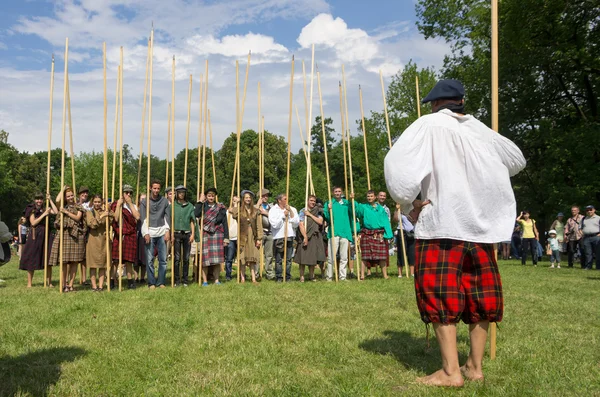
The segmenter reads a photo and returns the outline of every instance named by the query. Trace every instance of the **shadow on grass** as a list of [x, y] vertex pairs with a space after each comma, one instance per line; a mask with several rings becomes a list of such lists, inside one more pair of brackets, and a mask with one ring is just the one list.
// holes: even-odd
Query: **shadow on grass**
[[[391, 355], [408, 369], [420, 371], [429, 374], [441, 368], [440, 356], [434, 334], [430, 334], [430, 341], [431, 347], [427, 348], [427, 341], [425, 337], [421, 338], [416, 338], [406, 331], [394, 331], [388, 330], [383, 332], [383, 338], [365, 340], [359, 344], [359, 348], [371, 352], [383, 355]], [[462, 364], [466, 359], [466, 356], [459, 351], [459, 360]], [[461, 338], [459, 335], [458, 339], [459, 343]]]
[[18, 393], [35, 396], [47, 396], [49, 386], [56, 384], [61, 375], [61, 367], [62, 363], [75, 361], [74, 360], [86, 354], [86, 350], [75, 347], [59, 347], [40, 350], [14, 357], [8, 356], [0, 358], [0, 396], [11, 396]]

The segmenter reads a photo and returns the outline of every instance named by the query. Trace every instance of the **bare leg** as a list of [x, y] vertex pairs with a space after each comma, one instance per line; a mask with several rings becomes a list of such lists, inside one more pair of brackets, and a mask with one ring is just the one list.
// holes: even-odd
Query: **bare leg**
[[382, 274], [385, 280], [389, 278], [387, 274], [387, 270], [386, 261], [384, 260], [379, 262], [379, 266], [380, 266], [382, 270]]
[[72, 288], [76, 277], [77, 269], [77, 264], [73, 263], [72, 262], [69, 266], [69, 288]]
[[306, 265], [300, 264], [299, 266], [300, 282], [304, 282], [305, 266]]
[[99, 289], [102, 289], [104, 284], [105, 279], [106, 269], [102, 268], [100, 268], [98, 272], [99, 274]]
[[410, 265], [409, 267], [410, 269], [410, 273], [413, 278], [414, 276], [414, 265]]
[[47, 266], [47, 273], [46, 282], [48, 287], [53, 287], [52, 282], [52, 274], [53, 266]]
[[92, 289], [94, 289], [94, 291], [97, 287], [96, 280], [96, 269], [94, 268], [90, 268], [90, 278]]
[[456, 340], [456, 324], [444, 324], [434, 323], [434, 328], [440, 348], [442, 359], [442, 368], [430, 375], [416, 379], [420, 383], [433, 386], [441, 386], [462, 387], [464, 383], [458, 361], [458, 354]]
[[240, 264], [240, 281], [241, 283], [245, 283], [245, 276], [246, 264]]
[[365, 261], [361, 261], [361, 265], [359, 281], [360, 281], [364, 280], [365, 276], [365, 271], [366, 265]]
[[213, 270], [213, 276], [214, 282], [215, 284], [220, 283], [219, 281], [219, 277], [221, 269], [220, 263], [212, 266]]
[[207, 283], [207, 267], [202, 266], [202, 279], [203, 283]]
[[81, 264], [80, 283], [82, 285], [84, 285], [86, 281], [87, 275], [87, 266], [85, 262], [82, 262]]
[[482, 367], [482, 363], [486, 345], [489, 322], [487, 321], [483, 321], [475, 324], [470, 324], [469, 328], [470, 342], [470, 353], [465, 365], [460, 368], [462, 373], [468, 380], [483, 380], [484, 378]]
[[314, 281], [314, 276], [315, 266], [309, 266], [309, 277], [311, 281]]
[[256, 281], [255, 263], [252, 263], [252, 262], [247, 265], [250, 267], [252, 282], [254, 284], [258, 283]]
[[34, 271], [32, 270], [28, 270], [27, 273], [28, 273], [28, 277], [27, 288], [31, 288], [32, 287], [32, 283], [34, 274]]
[[127, 280], [130, 281], [132, 280], [133, 276], [133, 264], [130, 262], [126, 262], [125, 264], [126, 268]]

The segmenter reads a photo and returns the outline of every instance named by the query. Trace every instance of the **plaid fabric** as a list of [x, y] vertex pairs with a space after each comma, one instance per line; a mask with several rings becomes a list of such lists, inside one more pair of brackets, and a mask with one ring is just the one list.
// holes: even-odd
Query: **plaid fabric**
[[364, 261], [378, 262], [387, 260], [389, 254], [387, 241], [383, 239], [384, 229], [362, 229], [360, 232], [360, 241], [361, 259]]
[[[138, 256], [137, 221], [129, 210], [124, 207], [122, 212], [123, 218], [123, 232], [122, 255], [122, 262], [130, 262], [136, 264], [138, 261]], [[118, 261], [119, 259], [119, 222], [113, 221], [112, 225], [113, 229], [112, 252], [112, 259]], [[117, 203], [113, 202], [111, 206], [111, 211], [115, 212]]]
[[[70, 229], [65, 228], [63, 231], [63, 263], [79, 263], [84, 261], [85, 257], [85, 235], [81, 235], [78, 237], [72, 237]], [[57, 234], [53, 241], [50, 259], [48, 264], [52, 266], [59, 266], [59, 257], [60, 239]]]
[[465, 323], [470, 324], [485, 320], [492, 322], [500, 322], [503, 315], [503, 298], [501, 280], [494, 254], [493, 245], [460, 241], [447, 239], [435, 239], [433, 240], [416, 240], [415, 288], [418, 307], [423, 321], [427, 323], [457, 323], [462, 319]]
[[225, 255], [224, 246], [224, 236], [223, 231], [218, 231], [214, 233], [203, 232], [202, 262], [202, 266], [207, 267], [212, 265], [219, 264], [224, 262]]

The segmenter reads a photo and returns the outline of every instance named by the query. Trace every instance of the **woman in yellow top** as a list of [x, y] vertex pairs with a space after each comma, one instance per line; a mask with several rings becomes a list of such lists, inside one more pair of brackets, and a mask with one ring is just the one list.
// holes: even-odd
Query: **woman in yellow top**
[[516, 219], [520, 226], [522, 231], [521, 256], [522, 265], [526, 265], [527, 252], [529, 248], [532, 256], [533, 265], [537, 267], [537, 261], [538, 257], [537, 252], [537, 245], [539, 240], [539, 236], [535, 220], [530, 217], [530, 212], [524, 209]]

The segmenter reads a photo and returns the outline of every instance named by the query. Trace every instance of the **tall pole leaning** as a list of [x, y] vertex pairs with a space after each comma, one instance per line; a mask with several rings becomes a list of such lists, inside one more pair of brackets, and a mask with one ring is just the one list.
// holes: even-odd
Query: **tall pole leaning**
[[[108, 151], [107, 142], [107, 112], [108, 108], [107, 95], [107, 78], [106, 55], [106, 44], [104, 41], [103, 46], [103, 99], [104, 103], [103, 112], [103, 171], [103, 196], [106, 210], [109, 211], [108, 196], [108, 158], [107, 149]], [[105, 217], [105, 243], [106, 267], [105, 280], [107, 280], [107, 285], [110, 286], [110, 273], [111, 257], [110, 236], [109, 234], [110, 230], [109, 217]]]
[[151, 147], [152, 125], [152, 104], [153, 82], [153, 55], [154, 35], [154, 31], [153, 27], [151, 31], [150, 42], [150, 60], [149, 83], [149, 108], [148, 125], [148, 129], [147, 160], [147, 185], [146, 208], [146, 226], [149, 232], [150, 225], [149, 212], [150, 207], [151, 189], [150, 182], [151, 160]]
[[61, 140], [62, 144], [61, 159], [61, 191], [63, 195], [60, 201], [60, 219], [59, 242], [59, 269], [60, 273], [59, 277], [60, 283], [60, 294], [63, 293], [64, 280], [63, 273], [63, 228], [64, 216], [63, 212], [64, 206], [64, 178], [65, 156], [65, 145], [66, 123], [66, 113], [68, 89], [68, 36], [65, 43], [64, 70], [63, 108], [62, 136]]
[[146, 113], [147, 95], [148, 77], [148, 73], [150, 50], [150, 40], [148, 40], [147, 58], [146, 65], [145, 74], [144, 93], [143, 104], [142, 125], [140, 137], [140, 148], [139, 153], [138, 168], [136, 188], [136, 193], [135, 200], [139, 195], [140, 183], [141, 171], [142, 167], [143, 147], [144, 138], [145, 132], [145, 119]]
[[[294, 72], [294, 56], [292, 56], [291, 67], [290, 89], [289, 106], [288, 131], [287, 144], [287, 156], [286, 179], [286, 201], [289, 197], [290, 171], [291, 149], [292, 113], [293, 115], [293, 94]], [[288, 237], [289, 213], [288, 209], [288, 216], [285, 217], [284, 230], [284, 244], [283, 267], [283, 281], [286, 282], [287, 264], [287, 241]], [[291, 208], [288, 201], [287, 208]]]
[[[123, 200], [123, 121], [123, 48], [121, 45], [120, 50], [120, 67], [121, 73], [120, 73], [119, 96], [119, 124], [120, 122], [119, 131], [119, 197]], [[122, 284], [123, 262], [122, 254], [123, 244], [123, 233], [122, 229], [123, 225], [123, 218], [124, 202], [122, 201], [120, 210], [121, 214], [119, 218], [119, 254], [118, 252], [119, 260], [118, 268], [119, 278], [119, 291], [122, 291]]]
[[[49, 121], [48, 132], [47, 164], [46, 183], [46, 208], [49, 208], [50, 205], [49, 200], [51, 176], [50, 178], [51, 162], [51, 146], [52, 132], [53, 110], [54, 73], [55, 67], [54, 54], [52, 55], [50, 93]], [[48, 272], [48, 247], [49, 217], [46, 215], [45, 222], [44, 247], [44, 287], [48, 286], [47, 280]]]
[[[499, 61], [498, 44], [498, 0], [492, 0], [491, 13], [491, 21], [492, 29], [491, 33], [492, 37], [491, 44], [492, 74], [491, 78], [492, 88], [492, 129], [497, 132], [499, 131], [499, 122], [498, 118], [499, 112], [499, 97], [498, 93], [499, 79], [499, 74], [498, 65]], [[497, 325], [495, 322], [490, 325], [490, 358], [495, 361], [496, 355], [497, 331]], [[497, 259], [497, 250], [495, 250], [496, 256]]]

